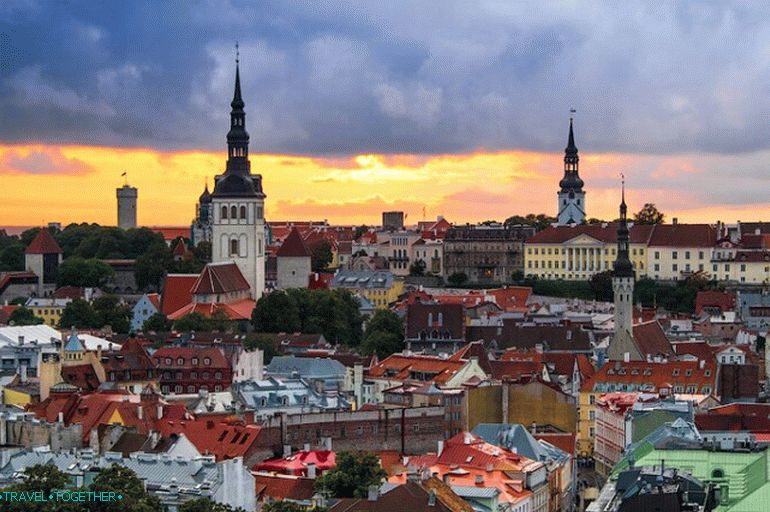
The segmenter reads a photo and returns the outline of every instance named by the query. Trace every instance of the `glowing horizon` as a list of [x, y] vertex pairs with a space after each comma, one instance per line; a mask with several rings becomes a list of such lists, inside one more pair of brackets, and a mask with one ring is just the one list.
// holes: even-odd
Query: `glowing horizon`
[[[266, 217], [270, 220], [326, 220], [334, 224], [379, 224], [381, 210], [404, 210], [409, 224], [421, 220], [424, 207], [427, 220], [440, 215], [455, 223], [502, 220], [514, 214], [543, 213], [555, 216], [557, 187], [563, 171], [562, 154], [527, 151], [479, 151], [464, 154], [402, 155], [360, 154], [333, 157], [251, 153], [252, 172], [262, 174], [266, 195]], [[127, 171], [129, 184], [139, 189], [138, 221], [141, 226], [184, 226], [192, 221], [196, 202], [207, 180], [211, 189], [214, 176], [224, 171], [225, 151], [160, 151], [149, 148], [116, 148], [101, 146], [40, 144], [0, 144], [0, 174], [3, 178], [4, 209], [0, 226], [33, 226], [56, 222], [94, 222], [105, 225], [116, 224], [115, 189], [123, 185], [122, 172]], [[702, 186], [709, 187], [715, 177], [726, 176], [720, 169], [733, 169], [767, 155], [647, 155], [611, 153], [593, 154], [581, 151], [580, 172], [585, 184], [588, 217], [607, 219], [616, 218], [620, 171], [626, 174], [629, 209], [636, 212], [646, 202], [655, 203], [665, 214], [668, 221], [677, 216], [680, 222], [730, 222], [762, 219], [770, 209], [770, 203], [741, 204], [728, 198], [720, 202], [692, 188], [692, 180], [700, 180]], [[742, 184], [746, 190], [753, 190], [750, 178]], [[713, 191], [723, 193], [731, 188], [726, 185]]]

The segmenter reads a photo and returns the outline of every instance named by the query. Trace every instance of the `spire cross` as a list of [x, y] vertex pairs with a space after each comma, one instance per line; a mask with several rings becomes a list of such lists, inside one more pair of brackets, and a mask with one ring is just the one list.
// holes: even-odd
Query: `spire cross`
[[577, 113], [576, 112], [576, 109], [572, 108], [571, 107], [569, 111], [570, 113], [570, 121], [574, 120], [573, 119], [573, 114]]

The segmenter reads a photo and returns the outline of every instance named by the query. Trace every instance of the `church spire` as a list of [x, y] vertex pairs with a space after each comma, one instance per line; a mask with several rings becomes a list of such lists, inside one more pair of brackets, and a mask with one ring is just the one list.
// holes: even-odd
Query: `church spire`
[[579, 161], [578, 152], [575, 142], [573, 123], [573, 118], [570, 117], [569, 133], [568, 138], [568, 143], [565, 149], [564, 164], [564, 177], [560, 182], [561, 192], [582, 192], [582, 188], [584, 184], [583, 180], [579, 177], [578, 170], [578, 165]]
[[231, 103], [232, 110], [230, 115], [231, 119], [230, 129], [227, 135], [228, 151], [228, 157], [226, 173], [233, 172], [244, 174], [249, 174], [250, 170], [250, 164], [248, 158], [249, 135], [245, 128], [245, 113], [244, 108], [245, 104], [242, 98], [241, 91], [239, 64], [239, 47], [236, 42], [236, 63], [235, 82], [233, 99]]
[[627, 223], [627, 208], [624, 195], [624, 176], [621, 183], [621, 201], [619, 209], [620, 213], [620, 217], [617, 232], [617, 257], [614, 263], [614, 277], [634, 277], [633, 266], [629, 258], [629, 231]]

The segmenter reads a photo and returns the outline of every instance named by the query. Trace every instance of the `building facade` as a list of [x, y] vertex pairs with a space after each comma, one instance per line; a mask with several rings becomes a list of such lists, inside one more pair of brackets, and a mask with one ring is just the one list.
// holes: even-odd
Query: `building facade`
[[447, 230], [444, 241], [444, 275], [450, 277], [454, 274], [465, 274], [468, 283], [480, 284], [512, 283], [514, 272], [524, 271], [524, 241], [535, 233], [535, 228], [530, 226], [514, 226], [498, 224], [481, 224], [473, 226], [452, 227]]

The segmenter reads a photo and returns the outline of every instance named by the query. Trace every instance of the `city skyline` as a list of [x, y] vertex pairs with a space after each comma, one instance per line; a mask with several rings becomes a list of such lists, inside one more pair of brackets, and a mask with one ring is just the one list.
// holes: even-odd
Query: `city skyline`
[[[8, 44], [0, 86], [0, 115], [13, 121], [0, 127], [0, 174], [8, 207], [0, 224], [30, 226], [52, 221], [115, 224], [114, 188], [121, 185], [123, 171], [140, 190], [138, 222], [144, 225], [186, 225], [205, 182], [224, 171], [228, 105], [236, 39], [240, 40], [244, 90], [253, 169], [264, 175], [267, 219], [324, 219], [339, 223], [376, 223], [382, 210], [405, 210], [414, 221], [443, 215], [454, 222], [474, 222], [533, 212], [554, 215], [570, 108], [576, 108], [576, 132], [589, 217], [614, 218], [620, 172], [628, 177], [630, 211], [650, 202], [681, 222], [755, 221], [767, 210], [769, 144], [765, 117], [770, 70], [765, 53], [768, 27], [751, 14], [751, 6], [726, 4], [615, 7], [607, 17], [575, 4], [548, 4], [542, 13], [518, 16], [522, 7], [483, 3], [472, 10], [459, 3], [432, 20], [432, 31], [418, 30], [425, 4], [408, 4], [410, 13], [368, 5], [321, 4], [316, 7], [226, 4], [160, 5], [109, 16], [104, 7], [84, 3], [81, 9], [30, 2], [7, 4], [0, 12], [0, 32]], [[44, 7], [57, 16], [40, 16]], [[33, 190], [43, 201], [29, 200]]]

